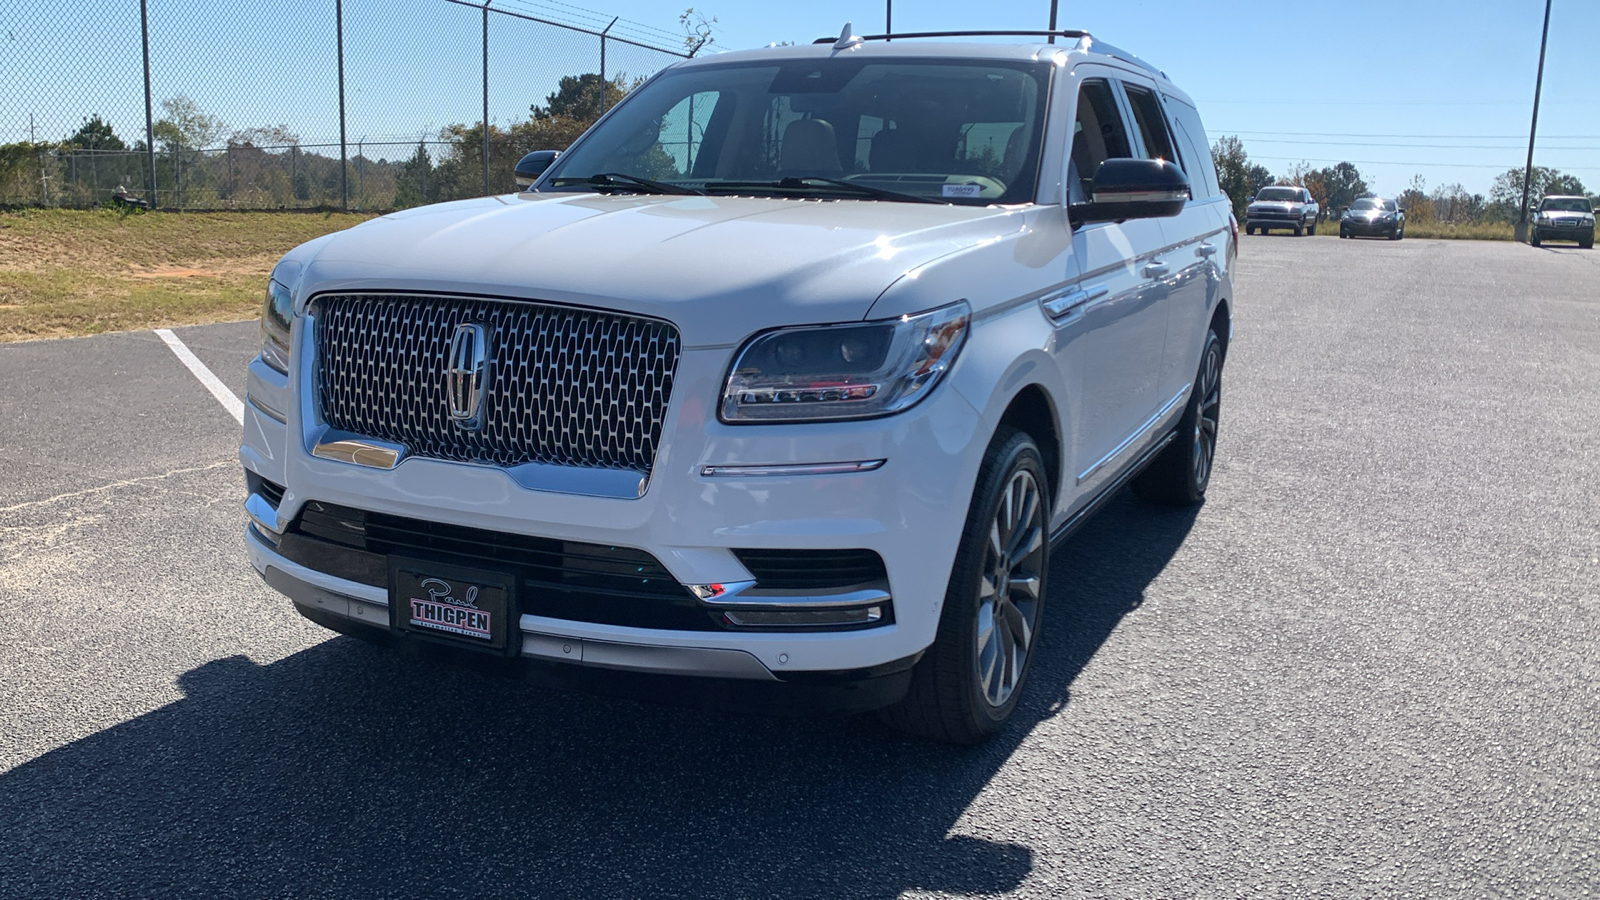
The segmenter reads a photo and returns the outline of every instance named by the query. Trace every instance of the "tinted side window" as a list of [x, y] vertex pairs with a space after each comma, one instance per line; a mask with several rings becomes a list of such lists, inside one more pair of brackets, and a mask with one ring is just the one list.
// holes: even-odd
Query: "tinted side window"
[[1221, 193], [1214, 163], [1198, 113], [1193, 107], [1168, 97], [1166, 106], [1172, 118], [1175, 133], [1178, 138], [1186, 173], [1190, 178], [1192, 188], [1197, 198], [1217, 196]]
[[1071, 202], [1080, 202], [1088, 196], [1093, 178], [1101, 163], [1110, 158], [1127, 158], [1132, 156], [1131, 146], [1110, 83], [1104, 79], [1086, 79], [1080, 87], [1069, 168], [1069, 189]]
[[1140, 86], [1125, 84], [1124, 86], [1137, 127], [1141, 135], [1147, 157], [1179, 162], [1159, 101], [1154, 92]]

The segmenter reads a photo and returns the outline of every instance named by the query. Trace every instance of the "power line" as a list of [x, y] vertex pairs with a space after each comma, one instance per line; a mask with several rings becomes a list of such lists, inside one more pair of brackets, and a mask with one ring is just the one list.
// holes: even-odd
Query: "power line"
[[[1514, 169], [1517, 167], [1491, 164], [1435, 163], [1404, 161], [1387, 161], [1336, 159], [1331, 157], [1314, 158], [1292, 157], [1251, 156], [1252, 160], [1259, 159], [1298, 162], [1347, 162], [1358, 165], [1390, 165], [1423, 168], [1473, 168], [1496, 169]], [[1565, 171], [1600, 171], [1600, 167], [1566, 166], [1547, 166]]]
[[[1249, 138], [1250, 143], [1271, 143], [1319, 146], [1339, 146], [1470, 150], [1521, 150], [1516, 145], [1504, 146], [1443, 144], [1398, 143], [1335, 141], [1314, 141], [1260, 138]], [[1565, 146], [1545, 148], [1573, 151], [1593, 151], [1600, 150], [1600, 146]]]
[[[1282, 100], [1224, 100], [1208, 99], [1203, 102], [1205, 106], [1224, 105], [1292, 105], [1296, 106], [1315, 105], [1405, 106], [1409, 107], [1426, 106], [1526, 106], [1523, 101], [1383, 101], [1361, 100], [1310, 100], [1304, 99]], [[1552, 106], [1600, 106], [1600, 101], [1548, 101], [1543, 105]]]
[[[1497, 134], [1475, 135], [1415, 134], [1390, 134], [1380, 133], [1358, 134], [1319, 132], [1254, 131], [1231, 129], [1207, 129], [1219, 134], [1263, 134], [1287, 136], [1340, 137], [1349, 138], [1401, 138], [1424, 139], [1495, 139], [1522, 140], [1523, 135], [1501, 135]], [[1545, 135], [1545, 139], [1600, 139], [1600, 134], [1593, 135]]]

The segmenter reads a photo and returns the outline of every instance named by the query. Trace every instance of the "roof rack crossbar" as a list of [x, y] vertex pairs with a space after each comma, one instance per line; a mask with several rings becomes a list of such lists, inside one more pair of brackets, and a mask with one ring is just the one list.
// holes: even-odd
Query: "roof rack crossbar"
[[[1052, 31], [1046, 30], [987, 30], [936, 32], [912, 32], [855, 36], [866, 41], [888, 41], [898, 39], [1017, 36], [1018, 37], [1061, 37], [1078, 39], [1091, 36], [1087, 31], [1070, 29]], [[838, 36], [815, 39], [814, 44], [828, 44], [837, 42]]]

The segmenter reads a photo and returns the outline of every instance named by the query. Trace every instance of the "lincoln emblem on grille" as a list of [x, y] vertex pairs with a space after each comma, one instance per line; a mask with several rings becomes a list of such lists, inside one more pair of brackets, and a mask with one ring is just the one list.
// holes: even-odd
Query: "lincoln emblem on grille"
[[481, 414], [483, 406], [483, 389], [487, 381], [488, 337], [482, 324], [458, 324], [453, 336], [447, 364], [446, 383], [450, 420], [464, 430], [476, 430], [482, 425]]

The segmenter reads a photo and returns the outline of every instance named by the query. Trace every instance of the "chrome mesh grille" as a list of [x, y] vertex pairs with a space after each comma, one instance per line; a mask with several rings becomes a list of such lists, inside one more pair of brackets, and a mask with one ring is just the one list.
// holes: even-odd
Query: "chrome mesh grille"
[[[417, 295], [327, 295], [315, 301], [318, 398], [324, 420], [333, 428], [407, 446], [414, 455], [449, 460], [487, 462], [505, 466], [533, 463], [647, 471], [655, 458], [680, 352], [676, 327], [662, 321], [532, 302]], [[481, 428], [469, 431], [450, 421], [446, 382], [448, 355], [458, 324], [481, 324], [490, 338]]]

